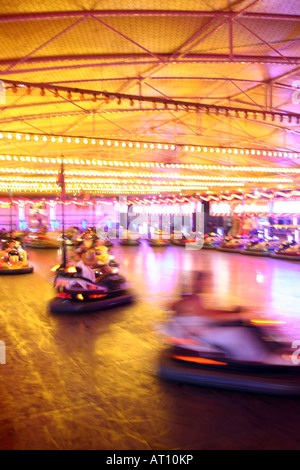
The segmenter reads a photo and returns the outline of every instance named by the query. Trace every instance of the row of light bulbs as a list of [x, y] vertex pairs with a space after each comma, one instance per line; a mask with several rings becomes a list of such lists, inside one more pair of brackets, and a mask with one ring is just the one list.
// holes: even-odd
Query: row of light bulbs
[[300, 158], [300, 153], [288, 151], [277, 151], [254, 149], [229, 148], [209, 146], [194, 146], [182, 144], [146, 142], [104, 139], [93, 138], [89, 137], [63, 136], [53, 136], [37, 134], [26, 134], [11, 132], [0, 132], [0, 139], [6, 139], [11, 140], [14, 138], [19, 141], [23, 140], [28, 141], [40, 142], [65, 143], [72, 144], [70, 143], [89, 145], [96, 145], [105, 146], [111, 148], [125, 148], [134, 149], [132, 148], [142, 149], [140, 148], [155, 150], [170, 150], [174, 151], [180, 149], [186, 152], [228, 154], [238, 155], [257, 156], [281, 158], [290, 158], [295, 159]]
[[[295, 174], [300, 173], [300, 168], [272, 167], [250, 166], [219, 165], [193, 164], [172, 163], [142, 162], [110, 161], [94, 159], [92, 160], [87, 159], [69, 158], [38, 157], [32, 156], [22, 156], [0, 155], [0, 160], [5, 161], [14, 162], [52, 164], [80, 165], [112, 167], [130, 168], [150, 168], [181, 169], [204, 170], [225, 171], [274, 173], [281, 172]], [[167, 177], [178, 177], [180, 176], [171, 173]], [[58, 172], [53, 170], [53, 174]]]
[[[101, 189], [103, 187], [112, 185], [117, 188], [119, 184], [131, 188], [131, 185], [142, 185], [146, 187], [154, 187], [158, 186], [163, 189], [167, 187], [172, 189], [176, 188], [189, 189], [201, 188], [204, 186], [217, 186], [219, 187], [244, 186], [244, 182], [218, 182], [214, 181], [210, 182], [201, 182], [197, 183], [193, 182], [187, 182], [181, 183], [177, 182], [157, 181], [151, 181], [135, 180], [123, 181], [111, 179], [109, 180], [89, 180], [75, 179], [65, 183], [66, 189], [71, 189], [78, 188], [79, 186], [87, 190], [91, 188], [97, 189], [97, 188]], [[21, 177], [14, 178], [10, 177], [0, 177], [0, 182], [2, 182], [8, 186], [13, 185], [32, 184], [30, 183], [43, 185], [52, 184], [53, 189], [59, 190], [59, 186], [56, 184], [56, 180], [51, 178], [27, 178], [25, 179]]]
[[[141, 173], [137, 172], [133, 173], [125, 172], [89, 172], [71, 171], [65, 170], [65, 176], [72, 177], [73, 182], [75, 177], [81, 176], [96, 177], [98, 182], [100, 177], [105, 177], [104, 181], [108, 181], [108, 178], [115, 177], [119, 178], [115, 181], [121, 181], [121, 178], [157, 178], [171, 180], [169, 179], [179, 179], [175, 183], [168, 181], [161, 181], [161, 184], [188, 184], [192, 181], [201, 181], [209, 184], [212, 182], [247, 182], [270, 183], [292, 183], [291, 178], [281, 177], [248, 177], [246, 176], [242, 177], [228, 176], [230, 177], [218, 176], [192, 175], [174, 175], [170, 178], [170, 174], [148, 173]], [[22, 174], [27, 175], [56, 175], [60, 172], [56, 170], [46, 170], [17, 168], [0, 168], [0, 174], [11, 174], [18, 175]], [[16, 176], [11, 177], [6, 177], [10, 180], [17, 180], [23, 177]], [[48, 179], [55, 182], [55, 178]], [[84, 180], [87, 182], [92, 180]], [[135, 182], [139, 180], [136, 179]]]

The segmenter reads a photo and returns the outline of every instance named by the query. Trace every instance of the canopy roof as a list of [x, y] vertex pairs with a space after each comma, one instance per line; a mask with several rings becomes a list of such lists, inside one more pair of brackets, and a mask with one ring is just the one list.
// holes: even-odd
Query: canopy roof
[[[286, 2], [279, 0], [189, 0], [103, 1], [83, 0], [75, 2], [69, 0], [19, 1], [0, 3], [0, 79], [6, 84], [0, 107], [0, 191], [48, 193], [34, 178], [42, 179], [58, 171], [60, 162], [64, 160], [69, 186], [68, 191], [87, 190], [90, 182], [95, 194], [115, 194], [127, 192], [148, 193], [213, 193], [275, 189], [290, 189], [298, 187], [300, 120], [300, 29], [300, 6], [297, 0]], [[26, 178], [28, 186], [22, 185]]]

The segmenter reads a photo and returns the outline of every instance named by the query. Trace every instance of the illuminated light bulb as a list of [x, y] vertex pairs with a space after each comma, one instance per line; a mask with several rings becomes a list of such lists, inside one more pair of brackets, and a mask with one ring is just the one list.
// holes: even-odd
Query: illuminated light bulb
[[57, 141], [56, 140], [54, 136], [52, 137], [51, 138], [52, 143], [53, 142]]
[[73, 164], [73, 160], [71, 159], [69, 159], [68, 162], [69, 164]]
[[136, 144], [137, 149], [138, 148], [140, 148], [140, 143], [138, 141]]
[[148, 148], [148, 144], [146, 142], [144, 145], [145, 150], [146, 149]]
[[108, 146], [111, 146], [111, 141], [108, 140], [107, 143]]
[[184, 150], [187, 151], [189, 150], [189, 147], [187, 146], [185, 146]]
[[62, 137], [58, 137], [60, 138], [58, 139], [61, 144], [63, 142], [63, 138]]
[[72, 141], [70, 137], [68, 138], [67, 139], [67, 143], [71, 143]]
[[95, 139], [91, 139], [93, 140], [91, 141], [92, 145], [95, 145], [96, 143]]
[[214, 149], [212, 148], [210, 148], [210, 152], [213, 153], [214, 151]]
[[205, 146], [203, 149], [204, 152], [207, 152], [207, 148]]
[[232, 149], [230, 149], [232, 148], [228, 149], [228, 153], [231, 154], [232, 153]]
[[248, 153], [250, 153], [248, 149], [244, 152], [248, 155], [250, 154]]
[[162, 149], [162, 145], [160, 144], [158, 144], [157, 147], [158, 149]]
[[83, 140], [84, 144], [88, 144], [88, 139], [85, 139]]
[[21, 135], [20, 134], [16, 134], [16, 138], [17, 140], [21, 140]]
[[257, 151], [257, 155], [261, 155], [261, 152], [259, 151]]
[[116, 140], [114, 144], [116, 147], [119, 146], [119, 142], [117, 141]]
[[79, 144], [80, 143], [80, 139], [78, 138], [76, 138], [75, 141], [76, 144]]
[[234, 149], [234, 154], [237, 154], [238, 152], [238, 150], [236, 149]]
[[5, 159], [9, 161], [13, 159], [8, 155], [6, 157], [7, 158]]
[[133, 147], [133, 143], [131, 142], [130, 141], [128, 145], [130, 146], [128, 147]]
[[44, 136], [43, 139], [44, 142], [47, 142], [48, 140], [46, 136]]
[[7, 136], [8, 139], [12, 139], [12, 134], [9, 133]]

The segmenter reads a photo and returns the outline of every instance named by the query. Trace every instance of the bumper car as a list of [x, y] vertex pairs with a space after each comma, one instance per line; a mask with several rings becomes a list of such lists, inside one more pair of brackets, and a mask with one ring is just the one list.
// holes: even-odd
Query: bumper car
[[132, 303], [134, 295], [126, 285], [126, 281], [124, 277], [120, 276], [117, 269], [106, 265], [94, 269], [95, 275], [97, 283], [85, 277], [81, 268], [77, 266], [72, 266], [65, 268], [59, 266], [52, 269], [56, 271], [56, 277], [54, 282], [54, 286], [56, 290], [56, 297], [50, 301], [49, 308], [52, 313], [75, 313], [77, 314], [95, 312], [107, 309], [119, 305]]
[[194, 233], [192, 233], [187, 236], [186, 235], [182, 233], [174, 232], [174, 233], [171, 237], [171, 243], [176, 246], [178, 246], [185, 247], [185, 246], [190, 244], [196, 246], [201, 245], [202, 248], [202, 246], [203, 236], [201, 239], [201, 235], [198, 239], [198, 234]]
[[229, 237], [225, 237], [218, 247], [217, 248], [218, 251], [228, 252], [239, 253], [249, 242], [249, 238], [245, 238], [237, 236], [233, 238]]
[[18, 249], [15, 247], [10, 247], [6, 250], [0, 252], [0, 275], [4, 275], [25, 274], [32, 273], [34, 269], [32, 265], [28, 263], [27, 257], [27, 253], [22, 249]]
[[294, 241], [290, 242], [284, 242], [281, 244], [279, 246], [270, 256], [274, 258], [293, 261], [300, 261], [300, 245], [298, 244]]
[[169, 346], [162, 356], [158, 371], [161, 378], [171, 381], [193, 384], [204, 387], [278, 395], [300, 395], [300, 368], [298, 359], [294, 362], [291, 347], [292, 341], [284, 338], [278, 328], [278, 322], [259, 320], [240, 320], [215, 321], [201, 317], [183, 317], [174, 319], [167, 324], [158, 326], [158, 333]]
[[106, 247], [108, 247], [108, 248], [113, 246], [113, 244], [109, 238], [108, 236], [106, 237], [101, 237], [96, 241], [100, 244]]
[[239, 252], [246, 255], [248, 255], [266, 257], [270, 256], [270, 254], [274, 252], [274, 251], [278, 245], [278, 239], [268, 239], [264, 240], [256, 239], [257, 240], [252, 240]]
[[215, 233], [211, 233], [204, 236], [203, 249], [216, 249], [220, 244], [222, 240], [222, 238], [218, 235]]
[[44, 249], [57, 249], [61, 247], [61, 237], [60, 237], [55, 233], [49, 233], [45, 234], [41, 233], [31, 233], [25, 237], [24, 242], [26, 247]]
[[120, 243], [121, 245], [128, 246], [136, 246], [141, 244], [141, 241], [139, 235], [133, 232], [131, 232], [124, 230], [123, 233]]
[[[162, 247], [169, 246], [171, 242], [172, 241], [168, 238], [168, 234], [160, 230], [156, 230], [153, 238], [148, 239], [148, 244], [153, 247]], [[164, 235], [164, 239], [163, 237]]]

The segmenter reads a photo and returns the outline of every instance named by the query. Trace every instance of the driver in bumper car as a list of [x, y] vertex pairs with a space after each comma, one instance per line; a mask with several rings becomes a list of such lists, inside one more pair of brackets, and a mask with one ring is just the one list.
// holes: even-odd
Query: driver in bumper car
[[227, 310], [227, 309], [212, 308], [205, 300], [205, 294], [208, 290], [208, 288], [211, 283], [211, 274], [206, 272], [197, 271], [192, 273], [192, 279], [191, 294], [186, 295], [182, 295], [180, 300], [171, 305], [171, 306], [175, 312], [175, 317], [193, 317], [197, 316], [206, 317], [217, 320], [226, 320], [226, 314], [230, 314], [230, 319], [232, 319], [232, 314], [241, 312], [241, 308], [237, 306]]
[[27, 255], [25, 251], [19, 248], [16, 241], [12, 239], [10, 239], [8, 243], [8, 247], [7, 248], [4, 252], [1, 264], [2, 267], [7, 267], [13, 265], [22, 265], [20, 264], [26, 265], [27, 263]]

